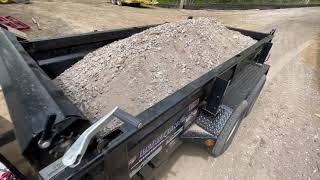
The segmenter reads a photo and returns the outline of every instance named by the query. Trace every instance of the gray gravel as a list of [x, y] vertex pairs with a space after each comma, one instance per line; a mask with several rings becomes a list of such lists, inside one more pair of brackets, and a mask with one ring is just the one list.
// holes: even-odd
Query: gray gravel
[[204, 18], [196, 18], [198, 19], [184, 20], [179, 22], [164, 24], [134, 35], [130, 37], [107, 45], [89, 54], [55, 79], [56, 83], [63, 91], [68, 98], [76, 104], [90, 120], [94, 121], [106, 114], [113, 108], [117, 106], [135, 115], [141, 112], [208, 71], [256, 42], [256, 41], [237, 32], [229, 30], [222, 24], [214, 19]]

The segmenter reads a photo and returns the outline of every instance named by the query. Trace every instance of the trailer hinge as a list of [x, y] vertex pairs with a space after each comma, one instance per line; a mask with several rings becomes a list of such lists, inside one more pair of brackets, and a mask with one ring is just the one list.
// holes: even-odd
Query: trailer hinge
[[38, 142], [38, 147], [42, 149], [45, 149], [49, 147], [50, 146], [53, 139], [56, 134], [53, 127], [57, 116], [54, 114], [50, 115], [49, 115], [45, 124], [44, 130]]

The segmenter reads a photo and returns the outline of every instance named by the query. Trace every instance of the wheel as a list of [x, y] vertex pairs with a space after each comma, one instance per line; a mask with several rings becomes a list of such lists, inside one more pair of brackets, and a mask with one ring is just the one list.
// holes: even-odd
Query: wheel
[[117, 5], [122, 6], [123, 5], [122, 0], [115, 0], [117, 1]]
[[117, 0], [111, 0], [112, 5], [113, 4], [117, 4]]
[[229, 119], [225, 125], [216, 142], [212, 150], [212, 154], [215, 158], [216, 157], [224, 153], [230, 145], [238, 129], [242, 119], [243, 118], [248, 106], [248, 103], [245, 99], [234, 111]]

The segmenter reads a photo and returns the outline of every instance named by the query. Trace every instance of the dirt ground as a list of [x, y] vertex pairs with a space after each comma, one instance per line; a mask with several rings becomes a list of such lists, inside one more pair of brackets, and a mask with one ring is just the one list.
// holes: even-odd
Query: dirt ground
[[[58, 0], [34, 1], [32, 5], [16, 4], [0, 6], [0, 15], [13, 15], [29, 23], [34, 28], [27, 33], [31, 39], [56, 36], [84, 32], [159, 23], [178, 20], [191, 16], [208, 16], [217, 18], [227, 25], [261, 31], [269, 31], [273, 28], [277, 29], [269, 62], [271, 68], [267, 78], [267, 83], [251, 113], [243, 122], [231, 146], [225, 154], [217, 158], [213, 158], [206, 152], [192, 145], [186, 144], [180, 147], [167, 164], [159, 173], [158, 180], [188, 180], [199, 179], [203, 180], [224, 179], [296, 179], [316, 180], [320, 178], [320, 68], [320, 8], [281, 9], [275, 10], [220, 11], [212, 10], [180, 10], [144, 7], [145, 8], [123, 7], [114, 6], [101, 0], [96, 0], [88, 2], [83, 0], [70, 0], [66, 1]], [[38, 30], [32, 23], [31, 16], [39, 20], [42, 30]], [[2, 148], [0, 152], [6, 154], [10, 157], [14, 157], [14, 153]], [[20, 160], [14, 160], [18, 164], [22, 164]]]

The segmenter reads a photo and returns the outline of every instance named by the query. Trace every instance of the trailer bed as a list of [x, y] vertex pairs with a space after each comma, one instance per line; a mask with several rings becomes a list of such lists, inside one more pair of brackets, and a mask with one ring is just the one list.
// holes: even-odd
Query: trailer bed
[[[38, 172], [40, 179], [71, 179], [85, 177], [91, 177], [95, 179], [151, 179], [154, 175], [153, 170], [161, 165], [182, 142], [189, 141], [197, 144], [207, 149], [212, 155], [217, 156], [224, 152], [231, 142], [237, 128], [242, 120], [250, 111], [264, 84], [269, 67], [265, 62], [272, 46], [273, 30], [269, 33], [263, 33], [233, 28], [229, 28], [259, 41], [245, 50], [187, 85], [135, 117], [144, 127], [133, 126], [129, 123], [125, 123], [120, 127], [102, 138], [94, 138], [86, 149], [80, 164], [75, 167], [68, 167], [62, 163], [62, 157], [72, 144], [78, 140], [79, 135], [86, 132], [91, 123], [82, 114], [63, 94], [54, 84], [51, 79], [55, 77], [90, 52], [104, 45], [142, 31], [153, 26], [145, 26], [111, 31], [90, 33], [73, 36], [28, 42], [24, 41], [18, 41], [12, 34], [0, 29], [0, 81], [15, 129], [15, 135], [24, 155]], [[67, 148], [62, 146], [64, 142], [68, 144]], [[50, 142], [49, 146], [45, 148], [46, 142]]]

